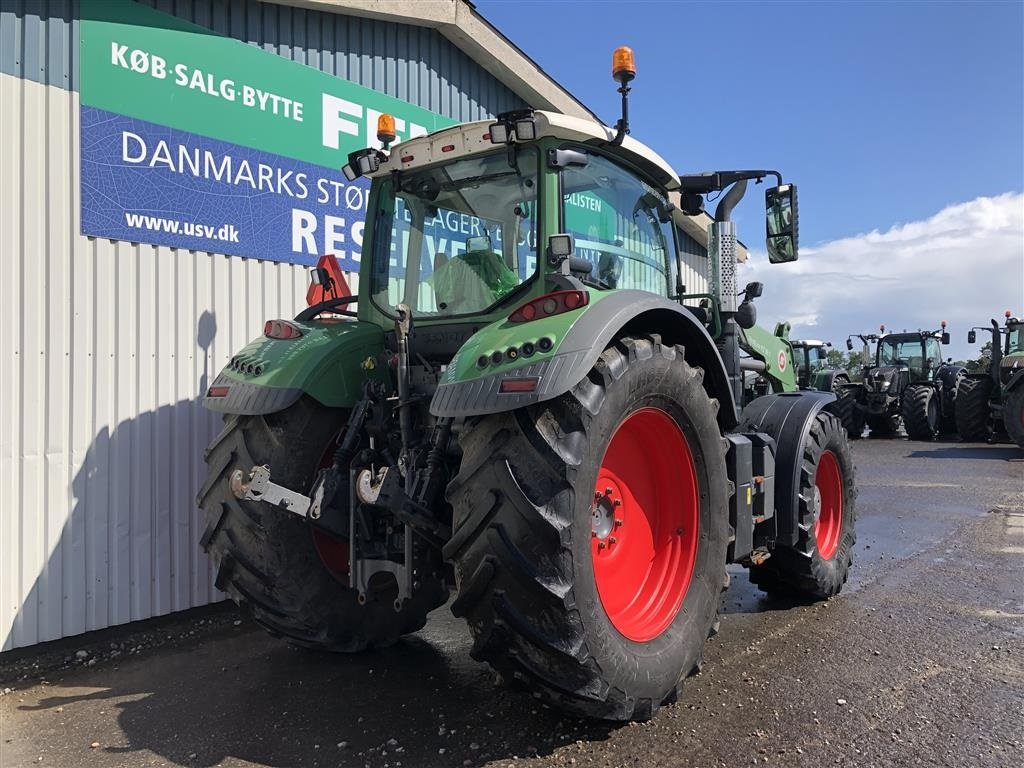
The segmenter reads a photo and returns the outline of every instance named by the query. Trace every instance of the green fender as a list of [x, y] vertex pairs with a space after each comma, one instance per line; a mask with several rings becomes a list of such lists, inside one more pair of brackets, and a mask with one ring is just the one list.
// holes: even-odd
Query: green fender
[[[561, 314], [516, 324], [505, 318], [482, 328], [462, 346], [443, 374], [430, 405], [431, 414], [440, 417], [459, 417], [505, 412], [557, 397], [573, 388], [588, 373], [606, 347], [615, 337], [628, 333], [657, 333], [667, 342], [685, 345], [687, 361], [704, 369], [704, 386], [720, 403], [717, 419], [725, 430], [736, 424], [735, 408], [726, 371], [714, 343], [704, 326], [683, 306], [664, 297], [638, 290], [618, 290], [609, 292], [590, 291], [588, 305]], [[533, 389], [502, 391], [505, 383], [532, 383]], [[524, 345], [533, 345], [533, 350], [523, 353]]]
[[[369, 323], [330, 319], [303, 322], [291, 321], [303, 333], [298, 339], [272, 339], [261, 336], [242, 349], [216, 378], [203, 399], [204, 407], [219, 412], [246, 415], [265, 414], [284, 410], [305, 393], [327, 407], [352, 408], [362, 395], [362, 386], [368, 375], [386, 379], [387, 375], [374, 358], [384, 350], [384, 333], [380, 327]], [[373, 357], [372, 367], [363, 364]]]

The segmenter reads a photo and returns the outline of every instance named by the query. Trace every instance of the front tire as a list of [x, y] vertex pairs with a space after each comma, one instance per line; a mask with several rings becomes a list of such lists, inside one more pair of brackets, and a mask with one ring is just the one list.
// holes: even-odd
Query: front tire
[[327, 566], [323, 541], [315, 539], [308, 523], [295, 515], [263, 502], [240, 500], [230, 491], [230, 478], [235, 469], [247, 474], [254, 465], [266, 464], [271, 468], [273, 481], [292, 489], [309, 492], [324, 454], [345, 422], [345, 411], [326, 408], [306, 396], [280, 413], [254, 416], [228, 415], [223, 430], [207, 450], [208, 477], [197, 499], [205, 513], [207, 525], [201, 544], [215, 562], [217, 586], [270, 632], [306, 647], [339, 652], [356, 652], [371, 647], [386, 647], [403, 635], [421, 629], [429, 611], [445, 602], [448, 593], [442, 577], [440, 557], [435, 553], [423, 553], [436, 561], [436, 567], [419, 575], [421, 586], [398, 612], [393, 608], [398, 586], [392, 581], [378, 584], [376, 597], [359, 606], [356, 591]]
[[814, 599], [825, 599], [839, 593], [848, 576], [855, 541], [856, 495], [854, 464], [849, 444], [842, 426], [833, 414], [821, 411], [816, 417], [804, 442], [798, 498], [798, 541], [794, 547], [778, 546], [764, 564], [750, 567], [750, 580], [764, 591], [773, 594], [786, 593]]
[[960, 384], [955, 405], [955, 414], [957, 430], [962, 440], [984, 442], [992, 439], [993, 433], [990, 404], [993, 382], [989, 377], [983, 378], [966, 378]]
[[941, 417], [939, 397], [935, 388], [928, 385], [909, 386], [903, 395], [902, 404], [903, 423], [909, 439], [923, 441], [933, 441], [939, 434]]
[[839, 418], [850, 439], [861, 439], [865, 427], [864, 412], [857, 407], [858, 393], [858, 387], [845, 386], [838, 388], [835, 392], [837, 400], [827, 408]]
[[[702, 387], [702, 371], [686, 364], [682, 348], [667, 346], [656, 337], [623, 339], [605, 350], [590, 373], [571, 393], [535, 406], [469, 421], [460, 435], [463, 465], [446, 492], [455, 514], [455, 530], [444, 555], [455, 565], [459, 594], [451, 609], [468, 620], [475, 641], [472, 655], [545, 700], [575, 714], [612, 720], [648, 719], [662, 703], [675, 700], [682, 677], [699, 668], [704, 640], [716, 627], [720, 593], [726, 584], [725, 562], [728, 534], [725, 445], [715, 418], [717, 406]], [[644, 556], [650, 556], [650, 568], [637, 567]]]

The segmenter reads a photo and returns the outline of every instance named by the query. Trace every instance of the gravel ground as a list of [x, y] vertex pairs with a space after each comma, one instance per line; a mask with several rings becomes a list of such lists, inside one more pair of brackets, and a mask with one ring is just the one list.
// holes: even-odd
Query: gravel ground
[[842, 596], [820, 605], [797, 605], [771, 600], [754, 591], [739, 568], [723, 600], [722, 632], [708, 644], [703, 672], [689, 681], [682, 700], [644, 724], [614, 726], [566, 718], [522, 694], [495, 688], [489, 669], [470, 660], [468, 632], [444, 609], [437, 611], [423, 631], [386, 651], [345, 658], [299, 651], [266, 635], [224, 606], [0, 656], [0, 766], [86, 766], [354, 766], [358, 768], [416, 768], [431, 766], [808, 766], [1021, 766], [1024, 751], [1024, 451], [1006, 446], [868, 440], [856, 443], [860, 516], [854, 570]]

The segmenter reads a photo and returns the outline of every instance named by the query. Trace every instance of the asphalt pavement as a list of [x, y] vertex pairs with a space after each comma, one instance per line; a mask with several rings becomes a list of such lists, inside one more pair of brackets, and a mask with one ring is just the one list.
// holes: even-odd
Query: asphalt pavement
[[1007, 445], [911, 442], [899, 440], [862, 440], [853, 445], [858, 467], [858, 538], [850, 581], [840, 596], [826, 603], [801, 605], [769, 599], [754, 590], [739, 567], [723, 600], [722, 632], [707, 645], [703, 672], [689, 680], [682, 699], [645, 724], [610, 725], [567, 718], [521, 693], [495, 687], [490, 669], [469, 659], [469, 632], [445, 609], [437, 610], [424, 630], [385, 651], [342, 657], [296, 650], [222, 608], [70, 641], [32, 653], [0, 654], [0, 691], [0, 766], [12, 767], [219, 766], [414, 768], [433, 766], [862, 766], [1021, 766], [1024, 762], [1024, 451]]

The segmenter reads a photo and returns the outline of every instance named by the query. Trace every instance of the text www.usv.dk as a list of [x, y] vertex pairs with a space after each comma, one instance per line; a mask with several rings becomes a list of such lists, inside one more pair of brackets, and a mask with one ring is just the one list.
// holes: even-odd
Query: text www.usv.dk
[[125, 219], [128, 226], [134, 228], [202, 238], [230, 242], [239, 242], [239, 230], [231, 224], [225, 224], [219, 227], [197, 223], [130, 213], [125, 213]]

